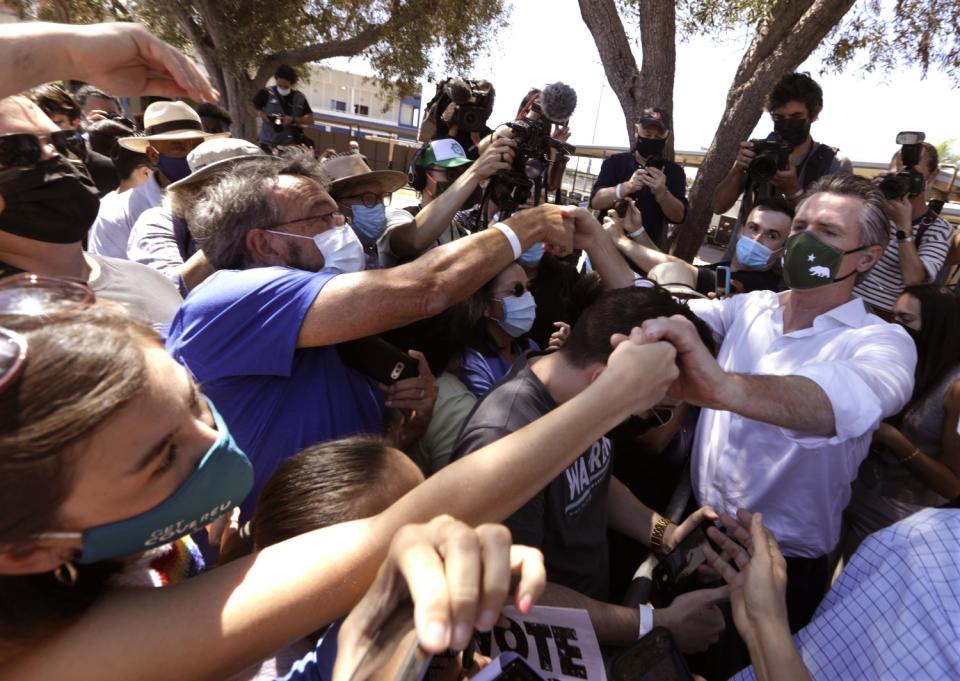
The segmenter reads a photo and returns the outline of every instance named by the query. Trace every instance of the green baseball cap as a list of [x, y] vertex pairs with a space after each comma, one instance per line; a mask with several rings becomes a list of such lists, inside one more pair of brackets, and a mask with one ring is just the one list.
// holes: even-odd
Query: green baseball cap
[[458, 141], [452, 138], [433, 140], [426, 148], [418, 163], [421, 167], [437, 166], [445, 168], [452, 168], [471, 163], [462, 146]]

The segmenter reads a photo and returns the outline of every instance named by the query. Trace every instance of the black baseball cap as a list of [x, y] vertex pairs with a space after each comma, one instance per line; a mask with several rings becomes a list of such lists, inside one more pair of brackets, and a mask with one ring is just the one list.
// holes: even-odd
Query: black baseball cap
[[641, 115], [639, 123], [641, 127], [659, 127], [666, 131], [672, 129], [672, 122], [670, 112], [663, 108], [649, 107], [644, 109]]

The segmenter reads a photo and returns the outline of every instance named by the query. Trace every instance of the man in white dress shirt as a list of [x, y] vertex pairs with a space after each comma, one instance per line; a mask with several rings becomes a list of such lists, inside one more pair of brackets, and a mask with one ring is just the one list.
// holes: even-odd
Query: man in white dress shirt
[[691, 301], [690, 308], [711, 326], [721, 350], [716, 360], [698, 338], [691, 322], [681, 318], [651, 320], [643, 326], [649, 340], [669, 339], [677, 348], [681, 376], [673, 390], [677, 396], [702, 407], [690, 464], [697, 505], [706, 504], [732, 515], [739, 507], [761, 512], [788, 560], [787, 606], [793, 632], [806, 625], [824, 594], [829, 580], [826, 556], [839, 541], [841, 515], [850, 498], [850, 485], [868, 451], [871, 436], [881, 420], [899, 412], [911, 395], [916, 357], [915, 345], [903, 329], [868, 313], [861, 299], [852, 296], [853, 287], [879, 260], [890, 236], [882, 192], [861, 177], [828, 176], [815, 183], [798, 207], [783, 257], [784, 280], [791, 289], [779, 294], [764, 290], [720, 300]]

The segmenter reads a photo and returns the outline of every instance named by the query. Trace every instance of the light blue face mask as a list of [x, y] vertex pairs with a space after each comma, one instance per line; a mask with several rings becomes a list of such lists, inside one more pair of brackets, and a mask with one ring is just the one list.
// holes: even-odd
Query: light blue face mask
[[280, 95], [285, 97], [289, 95], [292, 91], [292, 89], [290, 88], [282, 88], [278, 86], [276, 87], [277, 91]]
[[742, 237], [737, 240], [736, 247], [736, 258], [739, 264], [744, 268], [748, 270], [760, 270], [765, 269], [769, 265], [774, 254], [772, 250], [755, 240]]
[[208, 404], [218, 432], [218, 438], [201, 459], [196, 468], [174, 493], [154, 508], [131, 518], [87, 529], [81, 533], [51, 533], [43, 536], [54, 538], [67, 538], [82, 537], [83, 549], [76, 563], [88, 564], [144, 552], [200, 530], [241, 503], [253, 487], [254, 477], [251, 463], [235, 442], [222, 418], [208, 399]]
[[530, 331], [536, 316], [536, 303], [532, 294], [527, 290], [519, 297], [513, 296], [497, 299], [503, 305], [504, 318], [495, 320], [500, 327], [512, 338], [516, 338]]
[[517, 261], [524, 267], [531, 268], [538, 266], [543, 256], [544, 252], [543, 243], [536, 243], [521, 254]]
[[386, 224], [385, 207], [381, 202], [371, 207], [367, 207], [361, 204], [352, 207], [353, 218], [351, 222], [351, 226], [364, 246], [370, 246], [376, 243], [385, 230]]

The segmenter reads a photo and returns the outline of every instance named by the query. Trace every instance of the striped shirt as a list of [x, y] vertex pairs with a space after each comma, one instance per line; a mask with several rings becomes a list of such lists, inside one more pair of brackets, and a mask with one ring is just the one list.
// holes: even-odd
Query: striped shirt
[[[890, 311], [905, 287], [899, 257], [899, 244], [892, 232], [891, 239], [881, 258], [870, 272], [866, 279], [858, 284], [853, 292], [875, 307]], [[917, 245], [918, 254], [927, 273], [927, 281], [935, 281], [948, 253], [953, 236], [953, 228], [943, 217], [935, 216], [931, 221], [928, 213], [912, 222], [912, 235], [916, 237], [924, 221], [930, 221]]]

